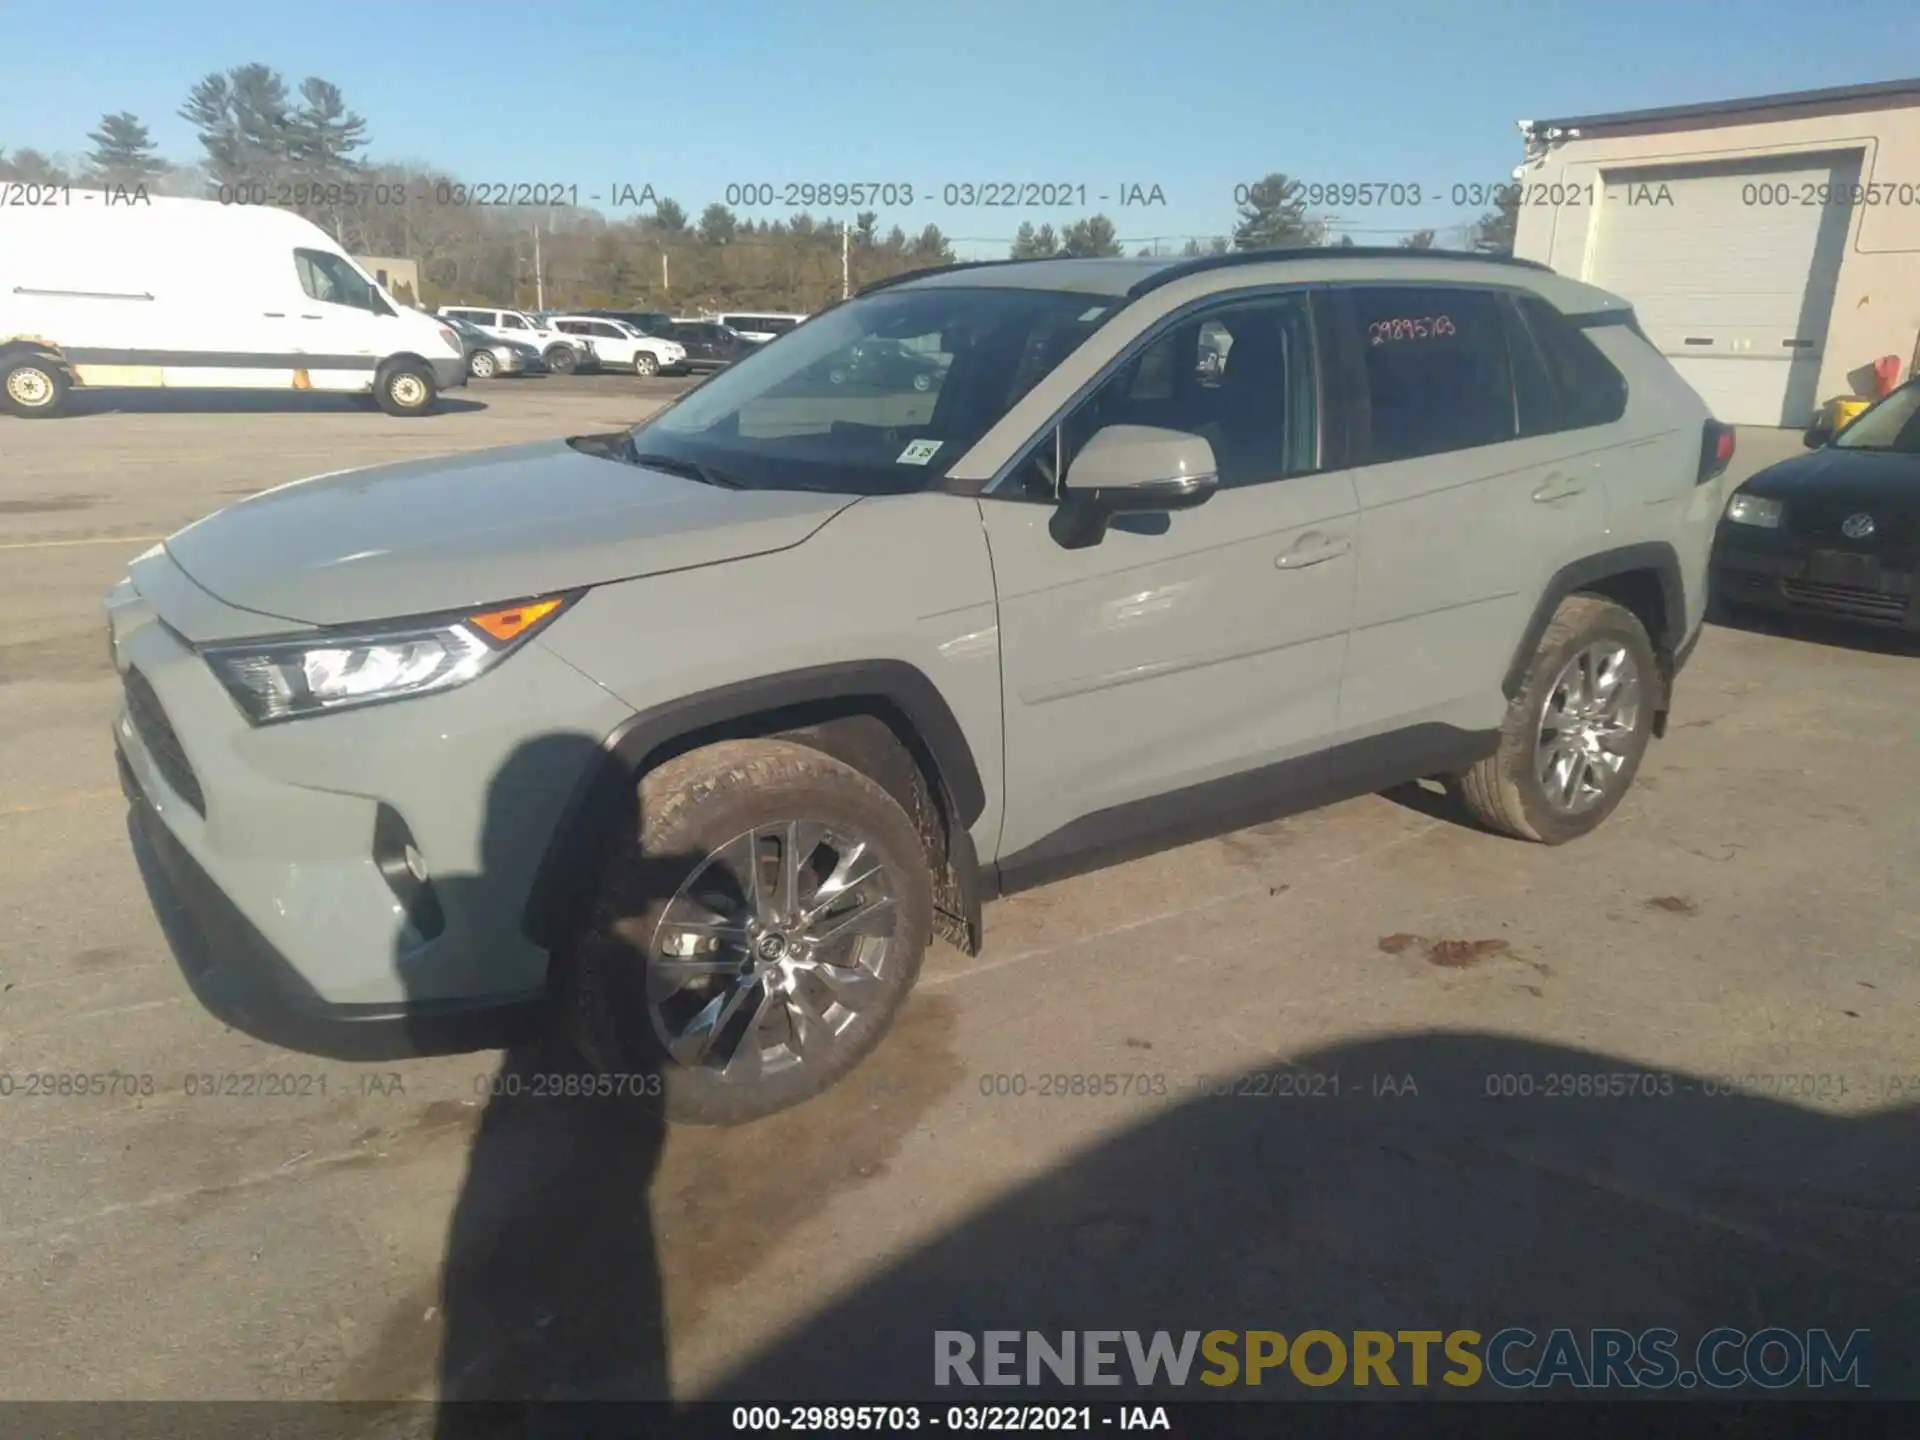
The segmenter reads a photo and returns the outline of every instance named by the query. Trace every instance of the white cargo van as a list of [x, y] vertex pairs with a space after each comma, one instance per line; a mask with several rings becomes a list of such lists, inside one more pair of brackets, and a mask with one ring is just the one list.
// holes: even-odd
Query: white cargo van
[[19, 416], [58, 414], [70, 389], [152, 388], [285, 389], [367, 394], [391, 415], [419, 415], [433, 409], [438, 391], [466, 383], [466, 356], [458, 335], [433, 317], [394, 301], [320, 228], [294, 213], [268, 207], [157, 197], [134, 203], [77, 189], [53, 193], [62, 203], [0, 208], [0, 406]]

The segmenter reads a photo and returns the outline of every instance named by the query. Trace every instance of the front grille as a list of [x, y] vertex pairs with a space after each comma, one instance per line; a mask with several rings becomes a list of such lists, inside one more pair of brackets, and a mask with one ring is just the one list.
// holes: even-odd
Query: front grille
[[1906, 596], [1884, 594], [1868, 589], [1787, 579], [1781, 579], [1781, 591], [1795, 604], [1835, 614], [1876, 621], [1900, 623], [1905, 620], [1909, 602]]
[[145, 677], [136, 669], [129, 669], [123, 679], [128, 715], [142, 743], [163, 778], [199, 815], [206, 816], [205, 799], [197, 778], [155, 692]]

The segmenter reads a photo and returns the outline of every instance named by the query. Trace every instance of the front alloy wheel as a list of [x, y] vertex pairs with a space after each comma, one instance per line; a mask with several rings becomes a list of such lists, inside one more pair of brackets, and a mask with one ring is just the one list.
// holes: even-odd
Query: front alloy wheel
[[747, 1085], [791, 1067], [829, 1066], [838, 1042], [881, 988], [899, 917], [893, 884], [870, 839], [814, 820], [791, 819], [745, 832], [722, 845], [679, 887], [661, 919], [648, 969], [650, 1018], [666, 1051], [678, 1064], [710, 1068], [728, 1083]]
[[774, 1113], [826, 1090], [855, 1067], [889, 1030], [915, 980], [933, 927], [932, 881], [925, 842], [898, 802], [871, 778], [832, 756], [791, 740], [726, 741], [670, 759], [641, 778], [633, 831], [610, 858], [584, 932], [562, 960], [569, 1014], [580, 1049], [601, 1074], [647, 1077], [628, 1091], [663, 1095], [668, 1119], [695, 1124], [734, 1124]]

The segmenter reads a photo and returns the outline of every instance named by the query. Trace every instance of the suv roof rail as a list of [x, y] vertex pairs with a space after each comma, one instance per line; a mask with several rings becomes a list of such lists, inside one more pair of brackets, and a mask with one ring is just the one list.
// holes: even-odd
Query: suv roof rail
[[1240, 251], [1194, 258], [1160, 269], [1128, 289], [1127, 298], [1134, 299], [1181, 278], [1214, 269], [1287, 260], [1342, 258], [1362, 259], [1407, 258], [1505, 264], [1551, 273], [1551, 267], [1541, 262], [1496, 253], [1434, 249], [1413, 249], [1397, 246], [1312, 246]]
[[1037, 260], [1064, 258], [1053, 256], [1030, 259], [1001, 259], [959, 262], [908, 271], [863, 286], [856, 294], [862, 296], [910, 281], [944, 273], [991, 267], [1033, 263]]

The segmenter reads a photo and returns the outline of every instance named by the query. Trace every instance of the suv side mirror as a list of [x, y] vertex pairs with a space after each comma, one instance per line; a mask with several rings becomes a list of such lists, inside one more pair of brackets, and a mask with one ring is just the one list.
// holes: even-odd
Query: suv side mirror
[[1806, 430], [1803, 440], [1806, 449], [1820, 449], [1832, 441], [1835, 432], [1829, 425], [1817, 424]]
[[1168, 512], [1194, 508], [1209, 499], [1218, 488], [1218, 467], [1208, 440], [1186, 432], [1150, 426], [1114, 425], [1101, 429], [1080, 449], [1065, 478], [1062, 501], [1049, 523], [1050, 534], [1065, 549], [1085, 548], [1102, 542], [1111, 519], [1119, 515]]

